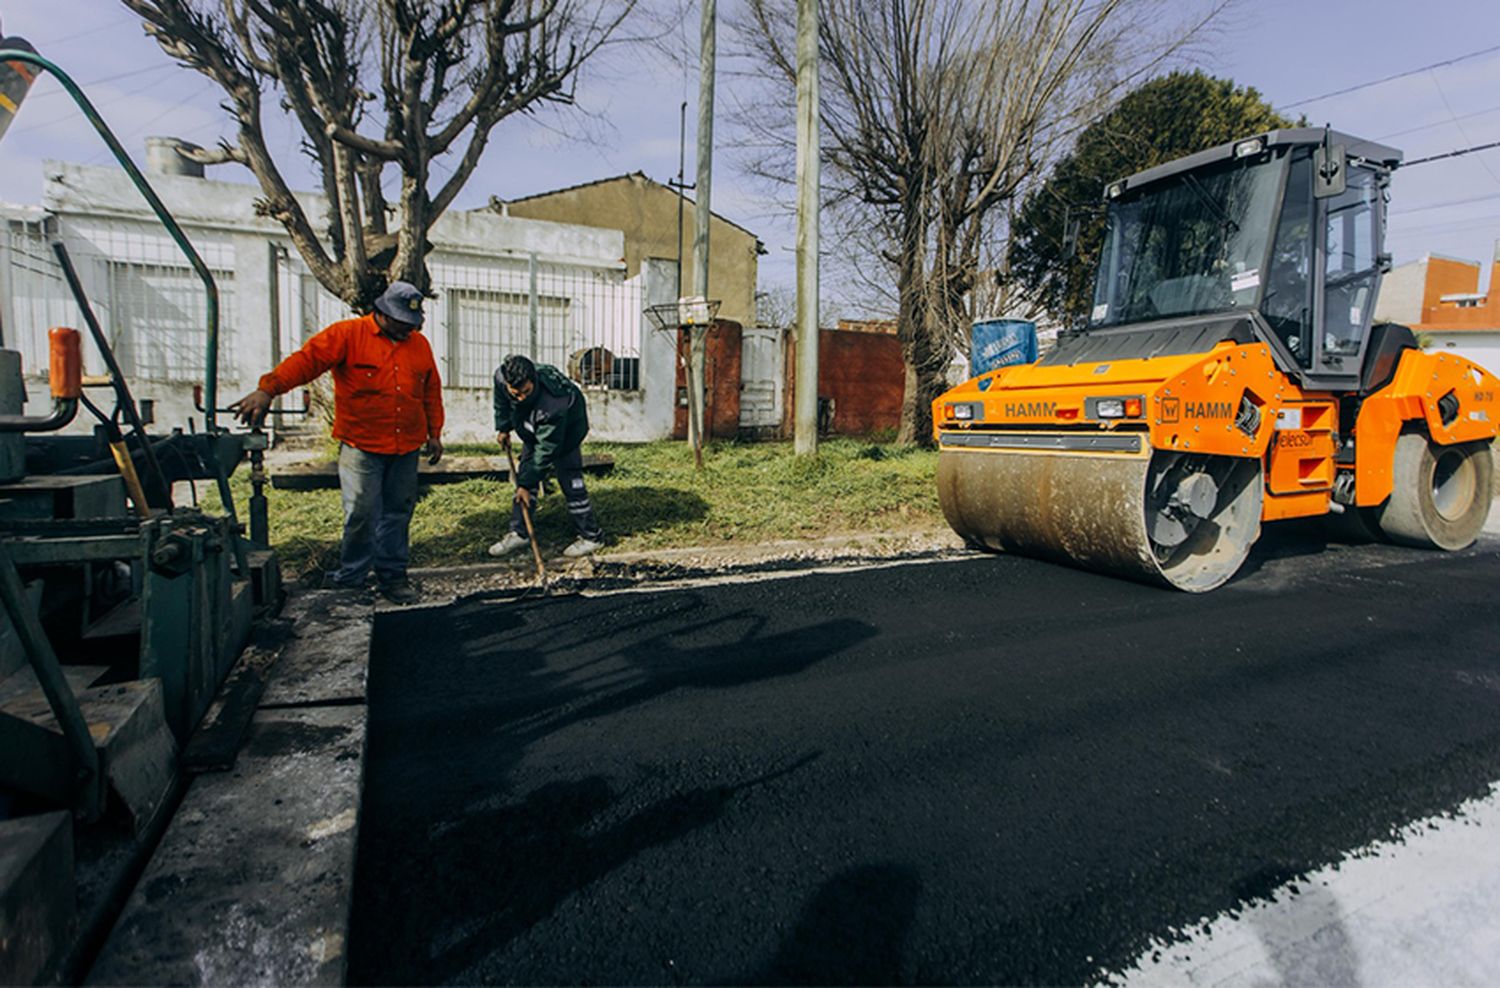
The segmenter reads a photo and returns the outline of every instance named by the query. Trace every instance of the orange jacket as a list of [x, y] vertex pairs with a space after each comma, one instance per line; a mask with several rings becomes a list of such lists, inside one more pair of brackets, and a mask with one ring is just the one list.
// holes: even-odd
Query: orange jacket
[[335, 400], [333, 437], [362, 451], [379, 454], [403, 454], [421, 447], [429, 437], [440, 436], [444, 422], [441, 385], [428, 340], [418, 331], [399, 344], [382, 334], [373, 317], [369, 315], [334, 323], [310, 338], [302, 348], [260, 379], [259, 388], [275, 396], [304, 385], [332, 369]]

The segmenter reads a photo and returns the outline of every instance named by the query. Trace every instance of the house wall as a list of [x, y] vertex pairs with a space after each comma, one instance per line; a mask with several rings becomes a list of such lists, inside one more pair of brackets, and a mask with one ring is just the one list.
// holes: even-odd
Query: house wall
[[1392, 268], [1382, 279], [1374, 317], [1375, 322], [1388, 322], [1409, 326], [1421, 322], [1428, 263], [1428, 257]]
[[[539, 358], [565, 366], [570, 353], [597, 345], [639, 362], [639, 388], [588, 389], [593, 438], [629, 441], [664, 438], [670, 434], [675, 356], [670, 342], [643, 328], [642, 306], [675, 298], [675, 265], [650, 263], [628, 278], [623, 265], [624, 235], [620, 231], [478, 212], [446, 214], [431, 231], [435, 248], [428, 261], [436, 297], [428, 303], [425, 330], [446, 383], [447, 441], [487, 441], [493, 436], [489, 366], [507, 352], [526, 352], [530, 337], [523, 305], [535, 270], [538, 296], [566, 300], [565, 328], [540, 341]], [[45, 241], [52, 231], [61, 234], [108, 335], [115, 336], [130, 303], [150, 312], [136, 322], [170, 328], [154, 332], [154, 350], [140, 354], [130, 382], [136, 397], [154, 401], [158, 431], [203, 424], [203, 414], [193, 408], [192, 386], [202, 380], [203, 293], [179, 252], [120, 170], [50, 162], [45, 165], [45, 209], [7, 209], [2, 220], [10, 236], [0, 242], [0, 277], [7, 292], [0, 302], [6, 346], [22, 351], [32, 414], [49, 404], [45, 383], [47, 328], [78, 323], [77, 312], [58, 277], [36, 273], [52, 262]], [[350, 315], [345, 305], [318, 286], [278, 225], [254, 214], [254, 186], [180, 176], [151, 176], [152, 184], [220, 282], [219, 406], [223, 407], [254, 388], [258, 377], [325, 324]], [[486, 299], [499, 316], [472, 308], [467, 338], [457, 331], [460, 306]], [[301, 196], [310, 217], [321, 216], [325, 204], [318, 196]], [[104, 369], [86, 342], [87, 368], [90, 374]], [[15, 245], [28, 238], [34, 249], [29, 257]], [[93, 423], [79, 419], [70, 429], [88, 432]], [[495, 322], [495, 337], [478, 338]], [[455, 386], [461, 371], [470, 386]]]
[[[624, 232], [623, 258], [628, 275], [635, 275], [648, 257], [670, 260], [683, 257], [682, 295], [694, 295], [695, 276], [693, 245], [697, 206], [677, 192], [638, 174], [536, 196], [504, 205], [510, 216], [603, 227]], [[754, 299], [758, 267], [758, 240], [752, 234], [715, 215], [710, 222], [709, 297], [723, 300], [718, 317], [748, 325], [755, 324]], [[678, 245], [678, 201], [683, 201], [683, 244]]]

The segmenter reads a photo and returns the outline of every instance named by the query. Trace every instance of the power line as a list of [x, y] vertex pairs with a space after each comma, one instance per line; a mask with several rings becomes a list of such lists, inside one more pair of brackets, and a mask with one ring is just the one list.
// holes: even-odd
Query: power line
[[1447, 201], [1420, 205], [1391, 210], [1391, 216], [1402, 215], [1436, 209], [1447, 208], [1500, 198], [1500, 193], [1493, 193]]
[[1500, 52], [1500, 44], [1490, 47], [1412, 69], [1371, 81], [1362, 83], [1331, 92], [1281, 105], [1276, 109], [1285, 110], [1357, 91], [1450, 65], [1491, 53]]
[[1385, 141], [1397, 137], [1421, 131], [1449, 125], [1458, 121], [1495, 113], [1500, 110], [1500, 104], [1490, 107], [1453, 117], [1389, 133], [1375, 137], [1375, 141]]
[[1438, 231], [1461, 232], [1496, 227], [1500, 227], [1500, 213], [1494, 213], [1443, 222], [1407, 226], [1393, 222], [1390, 231], [1392, 235], [1404, 237], [1419, 234], [1429, 237]]
[[1434, 161], [1466, 155], [1472, 153], [1493, 149], [1500, 148], [1500, 141], [1488, 143], [1455, 150], [1414, 160], [1401, 163], [1400, 167], [1405, 168]]
[[[80, 88], [86, 91], [92, 87], [117, 80], [178, 67], [168, 61], [161, 64], [140, 68], [85, 82], [76, 83]], [[28, 98], [28, 102], [33, 102], [51, 97], [65, 94], [66, 90], [59, 85], [58, 88], [49, 90]]]
[[[1463, 126], [1458, 120], [1450, 102], [1435, 73], [1430, 73], [1431, 79], [1438, 92], [1443, 103], [1459, 132], [1462, 139], [1466, 141], [1472, 140]], [[1484, 159], [1477, 159], [1486, 172], [1495, 180], [1496, 184], [1500, 186], [1500, 178]]]
[[64, 36], [36, 43], [36, 47], [40, 50], [65, 42], [69, 42], [121, 26], [136, 19], [135, 15], [128, 13], [119, 18], [81, 32], [72, 32]]

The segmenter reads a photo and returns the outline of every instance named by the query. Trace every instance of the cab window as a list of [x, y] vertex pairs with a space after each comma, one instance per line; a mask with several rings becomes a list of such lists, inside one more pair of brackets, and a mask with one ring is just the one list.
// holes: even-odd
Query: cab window
[[1376, 205], [1380, 190], [1374, 173], [1367, 168], [1350, 167], [1345, 192], [1328, 200], [1324, 234], [1325, 285], [1323, 353], [1326, 362], [1341, 362], [1341, 358], [1358, 354], [1371, 318], [1377, 273], [1376, 240]]

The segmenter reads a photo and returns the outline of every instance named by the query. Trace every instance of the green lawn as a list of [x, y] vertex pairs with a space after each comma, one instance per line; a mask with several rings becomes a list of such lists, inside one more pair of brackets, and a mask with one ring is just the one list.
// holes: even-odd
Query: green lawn
[[[606, 476], [589, 478], [589, 487], [599, 520], [611, 538], [610, 551], [762, 542], [850, 533], [898, 532], [943, 525], [934, 485], [936, 451], [838, 438], [822, 443], [817, 458], [795, 457], [789, 443], [713, 443], [705, 450], [704, 469], [696, 472], [686, 443], [664, 442], [636, 445], [587, 442], [585, 452], [613, 455], [616, 468]], [[484, 549], [503, 534], [507, 525], [511, 487], [490, 480], [427, 487], [415, 511], [412, 528], [412, 565], [431, 566], [485, 561]], [[337, 490], [295, 492], [269, 490], [271, 535], [288, 576], [328, 567], [335, 560], [342, 519]], [[538, 518], [538, 534], [545, 551], [560, 551], [574, 535], [560, 494], [545, 497]], [[248, 484], [243, 468], [232, 478], [238, 508], [244, 518]], [[498, 455], [498, 447], [450, 447], [449, 455]], [[210, 506], [209, 484], [199, 484], [201, 495]]]

